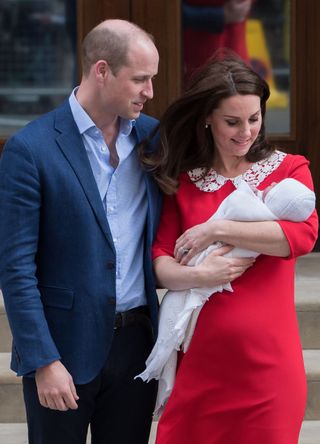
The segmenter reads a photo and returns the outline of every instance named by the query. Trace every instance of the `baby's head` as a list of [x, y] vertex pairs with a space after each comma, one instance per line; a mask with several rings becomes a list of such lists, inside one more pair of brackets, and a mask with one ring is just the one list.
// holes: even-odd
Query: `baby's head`
[[273, 186], [266, 194], [264, 198], [264, 201], [267, 206], [279, 220], [288, 220], [296, 222], [300, 222], [308, 219], [315, 207], [315, 193], [299, 181], [291, 178], [287, 178]]

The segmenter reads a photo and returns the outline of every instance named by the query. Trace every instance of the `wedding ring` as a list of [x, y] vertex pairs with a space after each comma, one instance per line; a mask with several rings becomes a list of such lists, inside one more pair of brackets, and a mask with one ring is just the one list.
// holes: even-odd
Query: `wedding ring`
[[190, 249], [182, 247], [180, 247], [179, 250], [182, 255], [189, 254], [187, 253], [191, 250]]

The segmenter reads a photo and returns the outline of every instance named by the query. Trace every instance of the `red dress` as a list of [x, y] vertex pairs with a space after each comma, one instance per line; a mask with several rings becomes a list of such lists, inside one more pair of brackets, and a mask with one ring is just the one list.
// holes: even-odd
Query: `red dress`
[[[177, 373], [174, 388], [159, 422], [156, 444], [297, 444], [306, 404], [306, 381], [294, 301], [294, 274], [295, 258], [311, 251], [317, 236], [318, 221], [316, 212], [305, 222], [298, 223], [283, 221], [279, 222], [289, 242], [291, 253], [289, 258], [260, 255], [253, 266], [232, 283], [233, 293], [226, 291], [214, 294], [202, 308], [189, 349], [182, 358]], [[197, 224], [205, 222], [216, 210], [224, 198], [235, 189], [233, 181], [219, 176], [212, 170], [207, 178], [196, 185], [195, 180], [199, 170], [193, 170], [192, 174], [182, 174], [178, 193], [173, 197], [166, 197], [159, 229], [153, 251], [153, 258], [163, 255], [172, 255], [176, 238], [187, 229]], [[288, 177], [293, 177], [313, 189], [308, 163], [305, 157], [275, 152], [268, 161], [258, 162], [241, 177], [261, 189]]]

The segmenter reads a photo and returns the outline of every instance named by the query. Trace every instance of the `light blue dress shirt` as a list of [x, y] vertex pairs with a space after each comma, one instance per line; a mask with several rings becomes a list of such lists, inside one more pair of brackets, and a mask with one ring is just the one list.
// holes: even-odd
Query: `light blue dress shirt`
[[116, 147], [120, 162], [115, 170], [109, 163], [109, 150], [104, 140], [102, 133], [76, 99], [76, 88], [71, 94], [69, 98], [72, 113], [83, 140], [84, 144], [99, 191], [111, 232], [116, 252], [116, 311], [124, 311], [146, 303], [143, 266], [144, 242], [144, 233], [147, 211], [146, 187], [135, 147], [136, 142], [132, 133], [132, 129], [135, 121], [121, 119], [119, 132], [116, 142]]

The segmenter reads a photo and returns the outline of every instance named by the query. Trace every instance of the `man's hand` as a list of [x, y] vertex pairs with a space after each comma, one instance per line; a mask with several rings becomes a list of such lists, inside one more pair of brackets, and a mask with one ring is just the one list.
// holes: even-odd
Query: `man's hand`
[[76, 402], [79, 398], [77, 394], [75, 386], [72, 377], [60, 361], [54, 361], [48, 365], [37, 369], [35, 378], [40, 404], [45, 407], [55, 410], [65, 411], [69, 409], [75, 410], [79, 407]]

